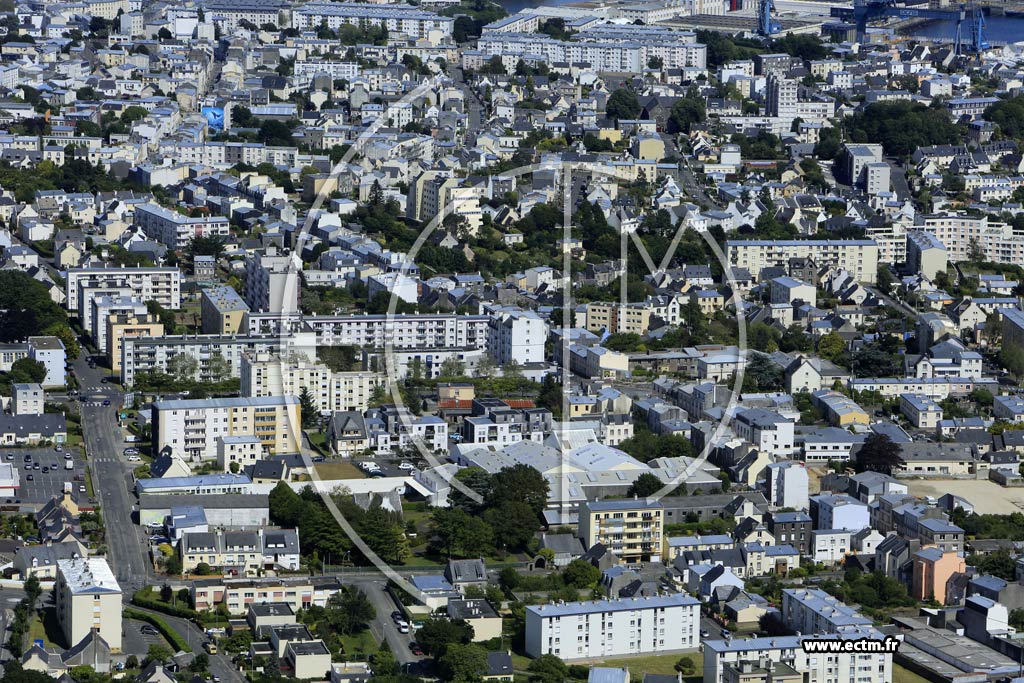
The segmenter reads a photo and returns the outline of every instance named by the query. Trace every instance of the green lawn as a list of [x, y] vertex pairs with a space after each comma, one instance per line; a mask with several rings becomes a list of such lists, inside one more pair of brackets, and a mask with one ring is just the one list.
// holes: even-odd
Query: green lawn
[[359, 633], [348, 636], [341, 636], [341, 640], [344, 648], [345, 655], [350, 658], [356, 657], [357, 658], [361, 655], [367, 657], [376, 653], [379, 647], [371, 632], [367, 629]]
[[358, 479], [362, 479], [366, 477], [360, 470], [350, 463], [346, 462], [336, 462], [334, 463], [319, 463], [314, 466], [316, 472], [320, 480]]
[[684, 678], [685, 683], [699, 683], [703, 676], [703, 654], [697, 651], [687, 654], [647, 655], [602, 661], [594, 664], [599, 666], [619, 668], [625, 668], [629, 670], [631, 675], [639, 677], [646, 673], [670, 675], [676, 675], [674, 666], [682, 657], [687, 656], [692, 660], [695, 666], [695, 673]]
[[927, 679], [916, 673], [900, 665], [894, 664], [892, 676], [893, 680], [892, 683], [930, 683]]
[[29, 632], [29, 638], [31, 642], [38, 640], [43, 640], [45, 647], [63, 647], [63, 637], [61, 629], [56, 616], [56, 610], [53, 608], [48, 608], [42, 611], [42, 618], [38, 615], [34, 617], [30, 623]]

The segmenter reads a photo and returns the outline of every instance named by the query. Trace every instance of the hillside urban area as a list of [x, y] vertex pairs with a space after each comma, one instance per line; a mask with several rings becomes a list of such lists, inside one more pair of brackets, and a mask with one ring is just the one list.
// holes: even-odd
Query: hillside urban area
[[0, 0], [0, 683], [995, 683], [1024, 683], [1024, 1], [1002, 0]]

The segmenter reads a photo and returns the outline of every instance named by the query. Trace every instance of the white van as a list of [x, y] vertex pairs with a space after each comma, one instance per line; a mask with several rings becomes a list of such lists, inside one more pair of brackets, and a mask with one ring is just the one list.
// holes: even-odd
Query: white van
[[64, 465], [64, 469], [66, 470], [70, 470], [74, 469], [74, 464], [73, 460], [65, 460]]

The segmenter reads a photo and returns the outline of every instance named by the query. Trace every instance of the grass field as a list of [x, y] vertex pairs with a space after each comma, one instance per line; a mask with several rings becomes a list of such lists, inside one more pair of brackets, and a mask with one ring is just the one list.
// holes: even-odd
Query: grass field
[[379, 647], [369, 629], [356, 634], [341, 637], [344, 649], [344, 654], [349, 657], [356, 657], [363, 656], [368, 657], [378, 651]]
[[63, 637], [61, 629], [56, 616], [56, 612], [55, 608], [47, 608], [42, 611], [42, 616], [36, 615], [29, 624], [29, 636], [30, 642], [41, 639], [46, 647], [63, 647]]
[[702, 681], [703, 671], [703, 655], [699, 651], [686, 654], [652, 655], [612, 659], [593, 663], [598, 666], [629, 669], [631, 676], [641, 676], [646, 673], [669, 675], [676, 675], [675, 664], [683, 657], [687, 656], [694, 662], [696, 672], [683, 678], [685, 683], [698, 683]]
[[346, 462], [339, 462], [337, 463], [319, 463], [314, 466], [318, 477], [323, 480], [360, 479], [366, 478], [360, 470], [350, 463]]
[[927, 679], [912, 671], [904, 667], [894, 664], [893, 667], [893, 683], [930, 683]]

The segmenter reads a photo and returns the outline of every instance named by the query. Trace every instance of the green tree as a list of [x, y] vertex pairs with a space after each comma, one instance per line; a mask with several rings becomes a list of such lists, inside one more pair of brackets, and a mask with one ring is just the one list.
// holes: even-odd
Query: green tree
[[312, 395], [307, 387], [302, 387], [299, 396], [301, 420], [303, 428], [309, 428], [315, 425], [319, 416], [319, 413]]
[[835, 331], [831, 331], [820, 338], [818, 345], [818, 353], [821, 357], [834, 362], [838, 360], [846, 351], [846, 344], [842, 337]]
[[590, 588], [596, 586], [601, 577], [600, 571], [588, 561], [581, 559], [575, 559], [566, 566], [562, 571], [563, 579], [566, 585], [581, 589]]
[[688, 133], [692, 125], [702, 123], [706, 120], [706, 106], [704, 98], [694, 89], [685, 96], [674, 103], [668, 119], [668, 131], [672, 133]]
[[855, 462], [855, 468], [857, 472], [872, 471], [891, 475], [904, 464], [901, 454], [901, 446], [897, 443], [893, 442], [888, 435], [871, 433], [867, 438], [856, 455]]
[[642, 110], [636, 95], [633, 91], [626, 88], [617, 88], [609, 97], [606, 106], [606, 113], [608, 117], [614, 120], [629, 120], [636, 119]]
[[530, 674], [530, 681], [533, 683], [564, 683], [568, 678], [568, 667], [557, 655], [545, 654], [531, 661], [527, 668]]
[[656, 476], [650, 473], [643, 473], [631, 484], [627, 492], [628, 496], [643, 498], [654, 495], [664, 487], [664, 483]]
[[435, 508], [431, 516], [431, 524], [433, 532], [438, 538], [442, 547], [449, 557], [455, 555], [472, 556], [479, 555], [491, 547], [493, 540], [493, 531], [484, 519], [471, 515], [462, 509]]
[[448, 646], [443, 656], [438, 659], [438, 664], [443, 680], [453, 683], [476, 683], [483, 680], [483, 676], [488, 672], [487, 651], [478, 645], [470, 643], [468, 644], [452, 644]]
[[494, 540], [496, 544], [509, 550], [523, 550], [539, 529], [540, 521], [536, 512], [525, 501], [506, 500], [494, 507], [488, 509], [484, 514], [484, 519], [493, 531]]
[[150, 662], [156, 662], [160, 663], [165, 662], [174, 654], [166, 647], [158, 643], [154, 643], [149, 645], [145, 662], [147, 664]]
[[509, 467], [503, 468], [491, 479], [490, 488], [486, 502], [489, 507], [496, 507], [505, 503], [516, 502], [523, 502], [531, 509], [535, 516], [539, 516], [546, 506], [549, 495], [549, 485], [539, 471], [529, 465], [520, 464]]
[[1019, 381], [1024, 376], [1024, 350], [1019, 345], [1009, 342], [1004, 342], [999, 355], [1001, 365]]
[[25, 357], [13, 362], [9, 374], [9, 380], [13, 383], [42, 383], [45, 379], [47, 374], [47, 370], [44, 363]]
[[453, 620], [438, 618], [431, 618], [417, 631], [416, 636], [417, 641], [424, 649], [428, 653], [437, 658], [442, 657], [450, 646], [471, 643], [474, 634], [472, 626], [461, 620]]
[[465, 363], [454, 357], [449, 357], [442, 362], [439, 371], [440, 378], [450, 379], [465, 376]]
[[199, 364], [197, 360], [189, 354], [179, 353], [169, 358], [166, 363], [167, 373], [173, 377], [188, 381], [195, 380], [199, 368]]

